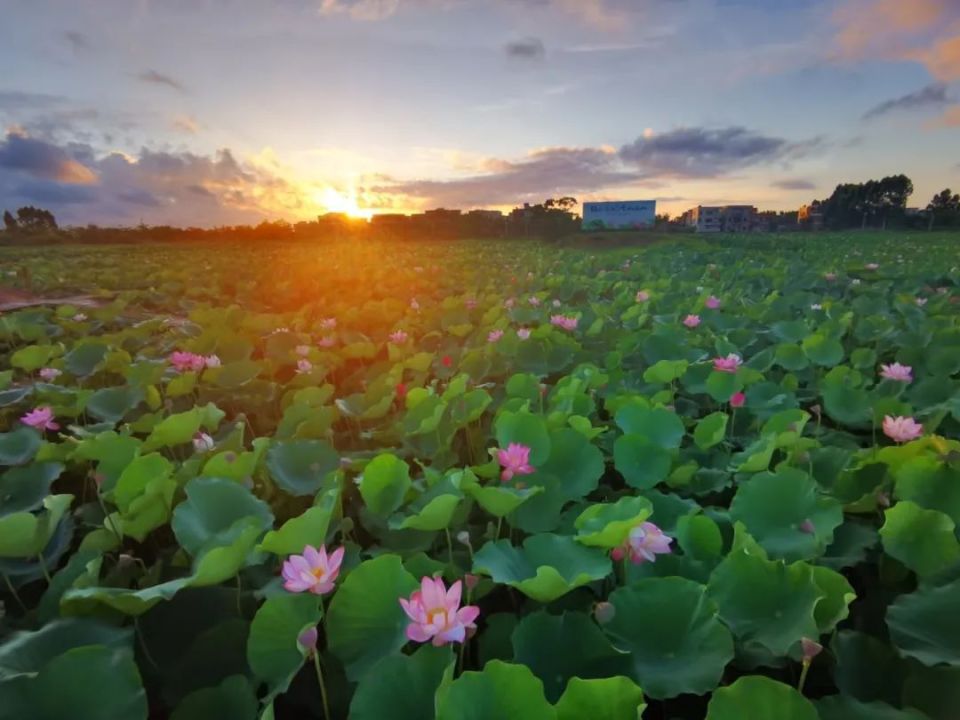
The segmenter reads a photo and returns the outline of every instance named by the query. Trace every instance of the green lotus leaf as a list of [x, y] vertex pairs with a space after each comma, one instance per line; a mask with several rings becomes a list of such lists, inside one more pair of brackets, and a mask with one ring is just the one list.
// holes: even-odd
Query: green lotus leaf
[[813, 566], [813, 578], [823, 596], [817, 605], [814, 613], [820, 635], [831, 633], [838, 624], [849, 616], [849, 606], [857, 596], [852, 586], [844, 576], [835, 570], [822, 566]]
[[728, 415], [722, 412], [716, 412], [706, 417], [699, 421], [694, 432], [694, 440], [697, 446], [703, 449], [708, 449], [718, 444], [723, 441], [726, 435], [727, 426], [729, 418]]
[[616, 590], [610, 595], [609, 602], [615, 607], [615, 616], [604, 627], [616, 647], [631, 654], [631, 675], [649, 697], [664, 699], [684, 694], [706, 694], [718, 686], [728, 661], [733, 659], [733, 640], [727, 628], [719, 621], [716, 604], [706, 596], [706, 588], [698, 583], [678, 577], [644, 579]]
[[946, 514], [956, 523], [960, 523], [960, 469], [933, 457], [921, 456], [909, 459], [902, 463], [894, 472], [896, 480], [895, 491], [897, 497], [902, 500], [908, 500], [930, 510], [936, 510]]
[[610, 549], [623, 545], [630, 530], [649, 518], [653, 511], [650, 501], [642, 497], [622, 497], [615, 503], [599, 503], [590, 506], [579, 515], [574, 524], [578, 532], [576, 536], [577, 541], [588, 546]]
[[784, 343], [777, 346], [775, 353], [776, 363], [788, 371], [798, 371], [806, 369], [809, 365], [809, 360], [807, 356], [799, 345], [792, 343]]
[[887, 622], [892, 642], [902, 655], [911, 657], [928, 666], [943, 664], [960, 668], [960, 578], [939, 587], [923, 586], [914, 592], [900, 596], [888, 607]]
[[375, 665], [361, 680], [351, 702], [349, 717], [354, 720], [380, 720], [387, 718], [394, 720], [432, 720], [435, 716], [435, 695], [445, 675], [452, 670], [454, 659], [450, 647], [438, 648], [425, 644], [411, 655], [389, 655]]
[[58, 352], [59, 348], [55, 345], [32, 345], [20, 349], [14, 352], [9, 359], [9, 363], [11, 367], [18, 368], [28, 372], [34, 372], [47, 365], [50, 361]]
[[326, 475], [339, 467], [340, 457], [336, 450], [326, 441], [318, 440], [293, 440], [276, 442], [267, 453], [266, 465], [272, 478], [281, 489], [294, 496], [306, 496], [316, 494], [320, 489]]
[[556, 712], [544, 696], [542, 684], [527, 667], [493, 660], [486, 664], [482, 672], [467, 671], [448, 685], [441, 687], [437, 697], [436, 720], [503, 720], [507, 718], [522, 718], [526, 720], [556, 720]]
[[307, 545], [317, 547], [324, 544], [332, 517], [338, 509], [340, 492], [338, 487], [318, 495], [314, 506], [309, 508], [299, 515], [288, 520], [277, 530], [270, 530], [256, 548], [261, 552], [268, 552], [282, 556], [294, 554], [301, 554]]
[[720, 529], [716, 522], [705, 515], [686, 515], [679, 518], [676, 530], [677, 540], [684, 553], [694, 559], [704, 561], [713, 561], [720, 557], [723, 547], [723, 541]]
[[645, 370], [643, 376], [644, 381], [650, 383], [669, 384], [683, 377], [686, 372], [689, 365], [687, 361], [683, 360], [660, 360]]
[[247, 359], [242, 359], [225, 363], [218, 369], [214, 378], [214, 382], [217, 386], [227, 389], [235, 389], [243, 387], [259, 376], [263, 369], [263, 365], [259, 362]]
[[616, 468], [624, 477], [630, 486], [640, 489], [648, 489], [667, 479], [673, 462], [673, 452], [637, 434], [626, 434], [617, 439], [614, 446], [614, 463]]
[[329, 650], [341, 660], [350, 679], [358, 680], [380, 660], [399, 651], [407, 641], [405, 633], [408, 620], [398, 601], [400, 597], [408, 597], [418, 586], [417, 580], [405, 570], [399, 556], [387, 554], [362, 563], [349, 574], [337, 590], [329, 606], [327, 627]]
[[546, 426], [542, 418], [526, 412], [502, 412], [497, 417], [495, 424], [495, 437], [500, 448], [507, 448], [509, 444], [515, 443], [530, 447], [529, 463], [537, 469], [544, 464], [551, 455], [551, 439]]
[[217, 716], [228, 717], [232, 720], [257, 720], [258, 701], [247, 679], [241, 675], [234, 675], [227, 678], [217, 686], [200, 689], [187, 696], [176, 708], [171, 716], [171, 720], [207, 720]]
[[819, 699], [815, 704], [820, 720], [930, 720], [926, 715], [916, 710], [908, 708], [902, 710], [881, 702], [875, 702], [865, 703], [848, 696], [840, 695], [835, 695]]
[[298, 639], [303, 632], [319, 624], [322, 614], [321, 599], [315, 595], [307, 593], [298, 595], [286, 594], [268, 598], [258, 610], [251, 623], [246, 649], [246, 657], [254, 676], [268, 686], [268, 697], [272, 698], [278, 694], [286, 691], [295, 674], [300, 670], [306, 657], [306, 650], [298, 644]]
[[953, 520], [942, 512], [925, 509], [911, 501], [901, 501], [885, 511], [885, 522], [879, 532], [885, 552], [898, 560], [923, 578], [936, 574], [960, 562], [960, 546], [955, 533], [956, 528]]
[[44, 500], [49, 494], [52, 484], [62, 473], [64, 466], [58, 463], [41, 462], [19, 467], [13, 467], [0, 475], [0, 519], [13, 513], [35, 510], [42, 506]]
[[408, 464], [394, 455], [387, 453], [378, 455], [365, 467], [360, 482], [360, 493], [367, 507], [373, 512], [380, 515], [387, 515], [401, 507], [411, 484]]
[[173, 463], [159, 453], [150, 453], [135, 458], [124, 468], [111, 492], [107, 496], [113, 501], [122, 512], [128, 511], [132, 503], [145, 492], [150, 483], [171, 477], [174, 469]]
[[495, 582], [512, 586], [533, 599], [544, 603], [553, 601], [574, 589], [605, 577], [613, 570], [608, 557], [596, 549], [584, 547], [570, 537], [551, 534], [541, 534], [527, 537], [522, 548], [516, 548], [507, 540], [486, 543], [474, 556], [473, 573], [490, 576]]
[[863, 633], [849, 630], [841, 630], [834, 636], [830, 648], [836, 661], [834, 680], [840, 692], [864, 702], [881, 701], [899, 705], [905, 670], [906, 661], [899, 657], [888, 642]]
[[585, 613], [567, 612], [559, 616], [540, 611], [523, 618], [512, 632], [513, 659], [530, 668], [543, 683], [545, 695], [549, 701], [556, 703], [572, 678], [597, 679], [629, 672], [629, 655], [615, 649], [599, 627]]
[[918, 664], [912, 664], [910, 672], [903, 686], [903, 704], [921, 710], [932, 720], [953, 720], [956, 716], [956, 709], [960, 704], [960, 669], [953, 667], [924, 667]]
[[804, 472], [793, 468], [782, 468], [778, 473], [761, 473], [741, 484], [730, 506], [730, 515], [733, 520], [743, 522], [747, 530], [771, 556], [788, 560], [811, 559], [822, 555], [833, 539], [834, 530], [843, 522], [842, 508], [837, 501], [819, 494], [815, 481]]
[[546, 491], [544, 486], [536, 486], [525, 488], [519, 488], [507, 486], [482, 485], [474, 483], [466, 486], [466, 491], [482, 508], [495, 517], [505, 517], [514, 511], [532, 497]]
[[768, 469], [774, 452], [776, 448], [776, 436], [769, 435], [760, 438], [749, 445], [741, 452], [734, 455], [732, 459], [732, 465], [738, 471], [744, 473], [757, 473]]
[[218, 478], [195, 478], [189, 482], [185, 488], [187, 499], [178, 505], [173, 514], [171, 526], [180, 546], [195, 558], [213, 547], [231, 544], [239, 534], [248, 532], [243, 521], [251, 517], [254, 526], [264, 531], [272, 526], [273, 516], [268, 505], [254, 496], [248, 489], [232, 481]]
[[815, 706], [794, 688], [763, 676], [746, 676], [740, 678], [730, 686], [719, 688], [709, 702], [706, 720], [788, 720], [819, 720]]
[[812, 362], [822, 367], [832, 367], [839, 364], [843, 359], [845, 353], [842, 345], [838, 340], [818, 333], [806, 337], [802, 343], [803, 352]]
[[[424, 531], [438, 531], [449, 527], [462, 498], [459, 493], [448, 492], [443, 494], [439, 494], [429, 499], [426, 504], [412, 515], [403, 518], [395, 525], [399, 529], [410, 529]], [[393, 519], [390, 527], [394, 526]]]
[[16, 512], [0, 517], [0, 558], [32, 558], [41, 553], [53, 536], [60, 522], [72, 503], [75, 496], [68, 494], [46, 496], [42, 502], [42, 508], [39, 513], [24, 512]]
[[215, 429], [226, 414], [211, 402], [202, 407], [196, 407], [186, 412], [170, 415], [159, 422], [152, 430], [143, 445], [143, 450], [148, 451], [157, 448], [174, 446], [190, 442], [196, 433], [202, 428], [211, 431]]
[[668, 450], [675, 449], [679, 447], [685, 433], [683, 422], [677, 414], [662, 408], [645, 408], [635, 404], [625, 406], [616, 413], [616, 422], [626, 435], [638, 435], [655, 445]]
[[58, 656], [72, 649], [85, 646], [98, 646], [116, 650], [132, 649], [133, 635], [132, 628], [120, 628], [90, 619], [64, 618], [54, 620], [34, 631], [21, 631], [7, 637], [0, 647], [0, 681], [22, 676], [34, 676]]
[[711, 371], [705, 384], [707, 392], [713, 400], [719, 403], [724, 403], [728, 402], [731, 396], [743, 389], [743, 382], [740, 377], [741, 373], [731, 373]]
[[627, 677], [615, 677], [588, 680], [575, 677], [570, 680], [565, 692], [556, 705], [557, 720], [577, 720], [588, 717], [592, 720], [637, 720], [642, 714], [645, 707], [642, 690]]
[[138, 406], [144, 400], [145, 396], [143, 389], [135, 386], [124, 385], [119, 387], [105, 388], [95, 391], [86, 404], [85, 409], [90, 415], [102, 421], [114, 423], [121, 421], [127, 414]]
[[108, 346], [97, 342], [84, 342], [77, 345], [63, 357], [65, 369], [77, 377], [86, 377], [94, 373], [107, 354]]
[[254, 476], [260, 461], [270, 444], [270, 438], [258, 438], [252, 441], [253, 450], [238, 453], [232, 450], [226, 450], [215, 454], [204, 463], [201, 475], [213, 477], [228, 478], [241, 483]]
[[28, 462], [34, 457], [42, 442], [42, 436], [35, 429], [25, 426], [21, 426], [9, 432], [0, 433], [0, 466], [7, 466], [22, 465]]

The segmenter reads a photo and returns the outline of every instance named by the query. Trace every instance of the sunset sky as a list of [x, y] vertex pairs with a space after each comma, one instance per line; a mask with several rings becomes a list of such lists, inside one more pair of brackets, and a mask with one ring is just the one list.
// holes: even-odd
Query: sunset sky
[[911, 205], [925, 205], [942, 187], [960, 188], [960, 0], [5, 0], [0, 34], [0, 209], [30, 204], [51, 208], [63, 223], [212, 225], [275, 219], [310, 219], [325, 211], [410, 212], [432, 207], [501, 207], [565, 194], [583, 200], [656, 198], [661, 211], [678, 212], [696, 204], [753, 203], [764, 209], [789, 209], [830, 194], [836, 183], [905, 172], [917, 186]]

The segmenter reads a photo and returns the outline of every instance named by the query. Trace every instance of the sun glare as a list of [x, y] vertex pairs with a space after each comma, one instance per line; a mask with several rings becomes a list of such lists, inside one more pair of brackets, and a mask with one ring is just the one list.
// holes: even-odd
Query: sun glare
[[372, 210], [360, 208], [355, 191], [343, 192], [329, 186], [313, 192], [313, 202], [326, 213], [343, 213], [352, 217], [368, 219], [374, 214]]

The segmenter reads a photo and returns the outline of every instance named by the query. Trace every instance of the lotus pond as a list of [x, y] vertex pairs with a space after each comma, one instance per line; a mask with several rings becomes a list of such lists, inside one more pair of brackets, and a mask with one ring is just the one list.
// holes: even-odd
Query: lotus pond
[[[886, 234], [687, 239], [614, 250], [506, 242], [378, 244], [1, 248], [2, 279], [44, 302], [0, 314], [0, 720], [72, 720], [335, 718], [417, 720], [818, 720], [957, 720], [960, 706], [960, 274], [960, 242], [946, 234]], [[90, 302], [67, 306], [54, 299], [84, 297]]]

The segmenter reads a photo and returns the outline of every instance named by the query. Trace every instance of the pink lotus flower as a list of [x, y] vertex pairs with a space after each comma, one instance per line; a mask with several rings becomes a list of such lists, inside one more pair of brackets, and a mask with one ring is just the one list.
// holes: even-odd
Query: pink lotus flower
[[538, 307], [541, 303], [540, 299], [539, 298], [535, 296], [531, 296], [528, 301], [531, 306]]
[[62, 371], [54, 368], [42, 368], [38, 373], [41, 379], [42, 379], [46, 382], [52, 382], [58, 377], [62, 374]]
[[336, 318], [327, 318], [320, 321], [319, 325], [321, 329], [327, 330], [331, 330], [337, 328], [337, 322]]
[[309, 658], [316, 652], [318, 640], [318, 630], [316, 626], [313, 626], [300, 634], [297, 640], [298, 644], [306, 653]]
[[20, 418], [20, 421], [26, 425], [34, 428], [38, 430], [59, 430], [60, 426], [54, 422], [54, 414], [52, 408], [48, 406], [41, 406], [27, 413]]
[[397, 330], [389, 335], [390, 342], [396, 345], [401, 345], [407, 342], [409, 336], [405, 331], [401, 330]]
[[504, 307], [507, 309], [511, 309], [514, 307], [515, 303], [515, 299], [513, 298], [508, 298], [508, 299], [504, 301]]
[[169, 356], [169, 361], [173, 366], [176, 371], [182, 373], [190, 371], [199, 372], [205, 367], [206, 361], [204, 357], [194, 353], [183, 351], [175, 351]]
[[731, 407], [735, 408], [739, 408], [744, 406], [746, 399], [746, 395], [742, 392], [737, 392], [732, 395], [729, 401]]
[[306, 357], [309, 355], [311, 348], [307, 345], [298, 345], [295, 349], [296, 354], [302, 357]]
[[332, 336], [323, 336], [317, 343], [319, 347], [324, 348], [329, 348], [334, 346], [336, 342], [335, 338]]
[[881, 377], [885, 379], [905, 383], [909, 383], [913, 380], [911, 367], [896, 362], [892, 364], [885, 364], [881, 365]]
[[528, 328], [522, 327], [517, 329], [516, 333], [518, 337], [522, 342], [529, 339], [531, 335], [531, 330]]
[[476, 308], [479, 302], [474, 298], [469, 298], [465, 300], [465, 304], [466, 308], [471, 310]]
[[579, 318], [561, 315], [553, 315], [550, 319], [551, 324], [567, 331], [572, 331], [576, 329], [578, 325], [578, 319]]
[[635, 299], [637, 303], [647, 302], [650, 298], [650, 293], [645, 290], [641, 290], [636, 293]]
[[496, 343], [500, 341], [504, 335], [503, 330], [498, 329], [490, 332], [488, 335], [487, 339], [489, 343]]
[[865, 269], [873, 271], [879, 269], [879, 264], [875, 263], [869, 263], [865, 265]]
[[915, 304], [919, 307], [922, 307], [926, 305], [929, 299], [921, 297], [917, 297], [915, 300]]
[[204, 363], [206, 368], [218, 368], [222, 366], [222, 362], [218, 355], [214, 354], [204, 357]]
[[78, 322], [83, 322], [87, 320], [88, 319], [86, 314], [82, 313], [76, 313], [72, 318], [73, 321]]
[[343, 547], [338, 548], [328, 555], [323, 545], [318, 549], [308, 545], [304, 548], [303, 555], [292, 555], [283, 563], [282, 574], [284, 581], [284, 587], [287, 591], [295, 593], [310, 592], [316, 595], [324, 595], [332, 591], [336, 580], [338, 576], [345, 551]]
[[644, 562], [654, 562], [656, 554], [667, 554], [671, 552], [670, 545], [674, 540], [665, 535], [659, 527], [650, 522], [644, 522], [630, 530], [628, 537], [623, 546], [614, 549], [611, 554], [614, 560], [619, 561], [625, 557], [635, 564], [640, 564]]
[[461, 581], [454, 582], [448, 591], [441, 578], [434, 579], [423, 576], [420, 589], [414, 592], [409, 599], [400, 598], [399, 603], [408, 617], [412, 622], [407, 626], [406, 635], [411, 641], [423, 643], [429, 641], [437, 647], [452, 643], [462, 643], [466, 640], [467, 630], [475, 629], [475, 621], [480, 612], [478, 606], [467, 606], [460, 608], [462, 585]]
[[517, 443], [510, 443], [506, 449], [499, 449], [497, 452], [497, 459], [499, 463], [503, 468], [501, 475], [501, 482], [509, 482], [516, 475], [527, 475], [533, 473], [536, 469], [529, 464], [530, 447]]
[[683, 323], [687, 328], [694, 328], [698, 327], [701, 322], [701, 318], [697, 315], [691, 314], [684, 318]]
[[920, 437], [923, 433], [923, 426], [915, 421], [912, 417], [904, 417], [900, 416], [894, 417], [888, 415], [884, 417], [882, 426], [884, 434], [896, 442], [901, 443], [910, 441]]
[[832, 281], [836, 280], [837, 277], [836, 273], [830, 272], [828, 272], [824, 274], [824, 278], [828, 281]]
[[804, 665], [809, 665], [815, 657], [819, 655], [823, 650], [823, 646], [819, 643], [809, 638], [803, 637], [801, 640], [802, 660]]
[[705, 302], [705, 306], [709, 309], [718, 309], [721, 305], [720, 299], [715, 296], [710, 295]]
[[742, 364], [742, 358], [738, 355], [732, 353], [725, 357], [718, 357], [713, 360], [713, 368], [715, 371], [727, 373], [736, 373], [739, 368]]
[[201, 453], [210, 451], [215, 447], [215, 443], [212, 437], [206, 433], [198, 431], [192, 439], [192, 443], [196, 452]]
[[410, 302], [410, 307], [415, 311], [419, 311], [420, 309], [420, 305], [416, 298], [412, 298]]
[[297, 368], [296, 372], [299, 374], [305, 374], [310, 373], [313, 369], [313, 364], [309, 360], [305, 359], [300, 359], [297, 363]]

